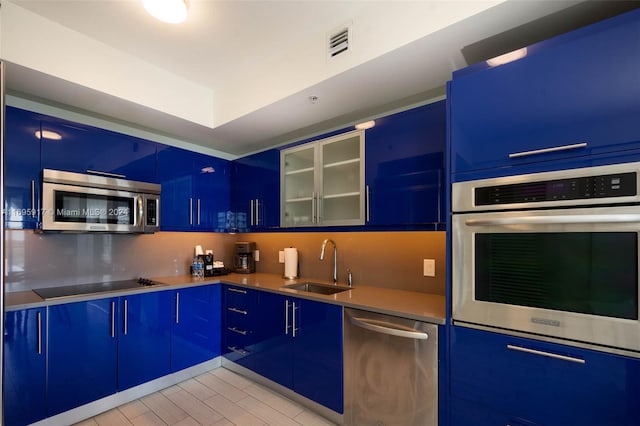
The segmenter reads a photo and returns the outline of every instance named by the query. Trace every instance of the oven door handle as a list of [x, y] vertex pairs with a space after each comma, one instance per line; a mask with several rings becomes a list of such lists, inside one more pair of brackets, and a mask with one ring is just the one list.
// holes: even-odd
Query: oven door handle
[[527, 216], [489, 219], [469, 219], [465, 221], [465, 225], [474, 227], [487, 226], [521, 225], [538, 224], [570, 224], [593, 223], [640, 223], [640, 214], [605, 214], [601, 215], [566, 215], [544, 216]]

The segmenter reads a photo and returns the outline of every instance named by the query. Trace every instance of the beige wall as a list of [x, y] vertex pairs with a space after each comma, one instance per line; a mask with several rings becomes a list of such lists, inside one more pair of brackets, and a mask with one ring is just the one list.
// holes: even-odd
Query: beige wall
[[[154, 276], [180, 275], [188, 273], [195, 245], [200, 244], [205, 249], [213, 249], [215, 260], [223, 260], [226, 266], [231, 266], [235, 241], [255, 241], [260, 254], [257, 271], [283, 275], [285, 265], [278, 263], [278, 251], [288, 247], [297, 247], [299, 254], [299, 276], [303, 279], [330, 280], [332, 269], [332, 250], [329, 250], [324, 261], [319, 260], [321, 244], [325, 238], [332, 238], [338, 246], [338, 280], [345, 284], [347, 267], [352, 270], [355, 286], [360, 285], [395, 288], [429, 293], [444, 294], [445, 284], [445, 232], [294, 232], [231, 234], [174, 232], [161, 232], [150, 235], [59, 234], [35, 234], [31, 231], [12, 230], [6, 232], [6, 290], [10, 292], [46, 287]], [[424, 277], [422, 265], [425, 258], [436, 260], [436, 278]]]

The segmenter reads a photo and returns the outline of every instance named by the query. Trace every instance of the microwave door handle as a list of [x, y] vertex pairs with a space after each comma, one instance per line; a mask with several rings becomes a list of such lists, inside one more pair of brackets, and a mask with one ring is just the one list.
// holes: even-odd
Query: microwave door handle
[[469, 219], [465, 221], [465, 225], [478, 227], [483, 226], [527, 225], [564, 224], [599, 223], [635, 223], [640, 222], [640, 214], [605, 214], [603, 215], [567, 215], [545, 216], [531, 216], [513, 217], [489, 219]]
[[137, 198], [138, 210], [138, 215], [137, 213], [138, 220], [138, 224], [137, 225], [141, 230], [144, 224], [143, 222], [144, 220], [144, 198], [141, 194]]

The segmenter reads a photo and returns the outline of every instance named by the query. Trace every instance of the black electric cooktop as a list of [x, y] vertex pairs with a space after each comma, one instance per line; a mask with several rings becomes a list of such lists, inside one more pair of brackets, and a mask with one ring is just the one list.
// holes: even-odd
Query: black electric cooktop
[[44, 299], [49, 299], [89, 294], [137, 288], [141, 287], [158, 285], [151, 280], [143, 278], [118, 281], [83, 284], [35, 289], [33, 291]]

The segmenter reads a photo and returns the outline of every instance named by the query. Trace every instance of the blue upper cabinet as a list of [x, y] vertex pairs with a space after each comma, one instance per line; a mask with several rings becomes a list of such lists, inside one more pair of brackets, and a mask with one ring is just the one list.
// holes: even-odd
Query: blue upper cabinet
[[165, 231], [216, 231], [225, 232], [232, 229], [232, 224], [230, 208], [230, 166], [229, 161], [174, 147], [164, 146], [159, 146], [157, 159], [158, 169], [158, 179], [162, 186], [161, 219], [161, 229]]
[[273, 149], [235, 160], [231, 164], [231, 180], [232, 184], [231, 199], [231, 204], [235, 219], [235, 230], [239, 232], [279, 227], [280, 188], [279, 184], [280, 168], [280, 157], [279, 150]]
[[637, 396], [640, 392], [640, 360], [621, 356], [460, 327], [453, 327], [451, 331], [450, 369], [451, 373], [451, 426], [508, 424], [525, 426], [542, 425], [640, 425], [640, 407], [637, 403]]
[[8, 426], [20, 426], [33, 423], [46, 417], [46, 312], [45, 308], [30, 309], [7, 312], [5, 316], [4, 347], [4, 424]]
[[36, 135], [40, 130], [40, 120], [38, 115], [29, 111], [11, 107], [6, 107], [5, 150], [5, 223], [7, 228], [14, 228], [35, 229], [37, 225], [40, 197], [41, 180], [40, 141]]
[[[137, 181], [156, 182], [156, 144], [149, 141], [110, 131], [51, 117], [43, 117], [41, 124], [43, 133], [42, 144], [42, 164], [43, 168], [55, 169], [83, 173], [105, 174]], [[59, 135], [60, 139], [54, 139], [47, 137], [45, 132], [52, 132]]]
[[392, 225], [420, 225], [444, 222], [444, 156], [446, 140], [446, 106], [444, 100], [377, 119], [376, 126], [366, 131], [366, 153], [367, 223], [370, 227]]
[[640, 148], [640, 13], [639, 9], [528, 47], [526, 57], [494, 68], [484, 63], [455, 72], [449, 85], [451, 164], [454, 180], [460, 180], [589, 165], [589, 159], [617, 155]]

